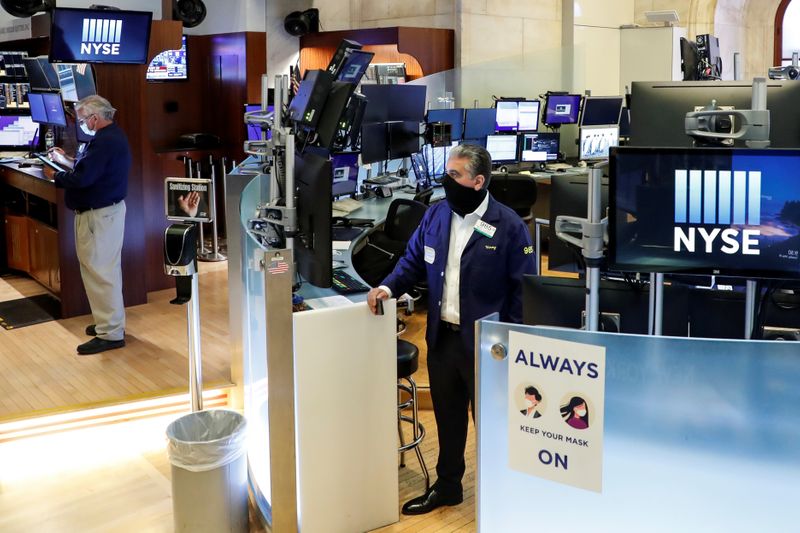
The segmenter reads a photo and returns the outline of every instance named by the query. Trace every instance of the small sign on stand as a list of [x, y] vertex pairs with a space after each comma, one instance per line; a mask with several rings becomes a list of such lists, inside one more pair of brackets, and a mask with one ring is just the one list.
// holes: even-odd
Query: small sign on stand
[[165, 182], [165, 198], [166, 218], [171, 221], [190, 222], [213, 222], [214, 190], [211, 179], [172, 177], [166, 177]]

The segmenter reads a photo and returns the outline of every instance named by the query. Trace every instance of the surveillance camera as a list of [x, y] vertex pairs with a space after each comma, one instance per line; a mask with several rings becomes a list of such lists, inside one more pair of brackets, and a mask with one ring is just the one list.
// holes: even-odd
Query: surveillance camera
[[793, 80], [797, 79], [800, 75], [800, 70], [794, 66], [789, 65], [787, 66], [778, 66], [769, 68], [768, 75], [770, 79], [779, 80]]

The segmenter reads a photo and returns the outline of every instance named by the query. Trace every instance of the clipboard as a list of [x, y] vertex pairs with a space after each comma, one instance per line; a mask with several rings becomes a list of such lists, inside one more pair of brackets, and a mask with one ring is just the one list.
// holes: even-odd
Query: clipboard
[[38, 154], [34, 154], [43, 164], [48, 166], [52, 168], [56, 171], [69, 171], [70, 169], [63, 166], [53, 161], [46, 155]]

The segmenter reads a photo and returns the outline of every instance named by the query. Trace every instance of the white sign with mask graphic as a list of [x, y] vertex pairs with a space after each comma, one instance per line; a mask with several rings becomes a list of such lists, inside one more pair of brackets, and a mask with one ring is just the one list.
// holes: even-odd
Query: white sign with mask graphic
[[557, 482], [602, 493], [602, 464], [605, 376], [605, 347], [564, 341], [511, 331], [509, 335], [508, 377], [509, 391], [509, 467], [515, 470]]

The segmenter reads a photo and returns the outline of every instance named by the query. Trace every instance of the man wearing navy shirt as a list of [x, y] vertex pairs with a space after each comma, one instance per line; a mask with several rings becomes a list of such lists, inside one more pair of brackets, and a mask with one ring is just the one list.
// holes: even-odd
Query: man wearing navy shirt
[[424, 494], [405, 503], [402, 509], [404, 514], [424, 514], [444, 505], [456, 505], [462, 502], [462, 480], [465, 470], [465, 453], [470, 405], [474, 409], [474, 322], [491, 313], [498, 312], [501, 321], [520, 323], [522, 318], [522, 277], [535, 271], [534, 252], [528, 228], [514, 211], [496, 201], [487, 191], [491, 173], [491, 157], [484, 148], [467, 144], [452, 148], [447, 163], [447, 174], [442, 182], [447, 201], [433, 204], [428, 210], [395, 268], [380, 287], [372, 289], [368, 295], [368, 305], [375, 313], [377, 301], [406, 293], [418, 280], [427, 279], [429, 294], [426, 339], [428, 347], [427, 361], [431, 394], [439, 441], [436, 483]]
[[[132, 160], [129, 144], [123, 130], [112, 121], [116, 110], [104, 97], [93, 95], [80, 100], [75, 106], [76, 119], [83, 132], [93, 137], [76, 156], [72, 170], [55, 172], [45, 166], [47, 177], [54, 180], [57, 187], [65, 189], [65, 204], [75, 212], [75, 241], [82, 279], [95, 323], [86, 328], [86, 334], [95, 337], [77, 347], [79, 355], [94, 354], [124, 346], [125, 312], [122, 291], [121, 257], [126, 209], [124, 199], [127, 194], [128, 176]], [[57, 160], [63, 158], [69, 159], [60, 148], [54, 148], [51, 155]]]

